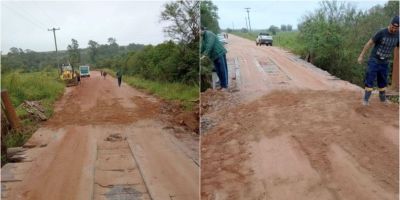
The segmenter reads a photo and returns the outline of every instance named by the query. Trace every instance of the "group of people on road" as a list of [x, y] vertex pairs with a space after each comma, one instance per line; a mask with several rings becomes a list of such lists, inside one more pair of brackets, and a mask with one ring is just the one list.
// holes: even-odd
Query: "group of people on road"
[[[120, 87], [122, 82], [122, 71], [123, 70], [119, 69], [116, 74], [118, 83], [119, 88]], [[107, 75], [107, 72], [102, 70], [100, 72], [101, 76], [105, 79]]]
[[104, 80], [106, 78], [107, 74], [107, 72], [106, 71], [102, 71], [101, 69], [100, 73]]

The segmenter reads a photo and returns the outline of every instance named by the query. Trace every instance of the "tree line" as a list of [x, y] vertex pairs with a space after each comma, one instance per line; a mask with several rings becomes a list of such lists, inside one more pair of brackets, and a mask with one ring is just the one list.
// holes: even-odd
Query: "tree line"
[[[275, 35], [279, 32], [289, 32], [294, 31], [292, 25], [290, 24], [284, 25], [286, 24], [282, 24], [279, 29], [279, 27], [272, 24], [269, 28], [261, 30], [252, 30], [252, 32], [267, 32], [273, 35]], [[242, 28], [238, 30], [236, 29], [234, 30], [230, 28], [228, 28], [225, 30], [229, 33], [234, 32], [238, 32], [247, 33], [250, 31], [246, 28]]]
[[358, 85], [363, 86], [363, 82], [366, 64], [361, 65], [357, 63], [357, 59], [365, 43], [379, 30], [387, 27], [394, 16], [399, 15], [399, 1], [388, 1], [384, 6], [378, 5], [366, 11], [357, 10], [353, 4], [335, 1], [324, 1], [320, 3], [320, 7], [312, 13], [304, 16], [300, 24], [298, 25], [299, 33], [298, 41], [302, 47], [299, 51], [302, 57], [307, 59], [314, 64], [319, 67], [342, 79], [347, 80]]
[[[122, 46], [118, 45], [117, 40], [112, 37], [108, 38], [108, 44], [100, 44], [95, 41], [89, 40], [87, 48], [79, 48], [79, 42], [75, 39], [71, 39], [71, 44], [68, 45], [67, 51], [58, 51], [58, 56], [60, 64], [71, 64], [75, 69], [81, 64], [90, 64], [96, 68], [110, 68], [115, 70], [122, 69], [124, 74], [139, 76], [147, 79], [159, 81], [178, 82], [189, 84], [198, 84], [199, 64], [199, 31], [200, 15], [199, 11], [200, 1], [183, 0], [166, 3], [160, 15], [160, 20], [168, 22], [168, 26], [164, 27], [164, 32], [171, 39], [157, 45], [145, 45], [132, 43], [126, 46]], [[31, 50], [24, 50], [13, 47], [7, 55], [2, 55], [2, 73], [6, 73], [13, 70], [20, 70], [23, 72], [40, 71], [57, 67], [57, 58], [55, 52], [35, 52]]]
[[[71, 39], [71, 44], [67, 46], [67, 50], [58, 51], [58, 58], [60, 65], [66, 64], [70, 64], [71, 58], [73, 63], [85, 64], [91, 64], [95, 66], [114, 56], [143, 49], [145, 45], [132, 43], [126, 46], [120, 46], [116, 43], [112, 45], [110, 44], [98, 44], [97, 42], [90, 40], [87, 48], [79, 48], [79, 42], [75, 39]], [[38, 52], [28, 49], [24, 50], [13, 46], [6, 55], [1, 55], [2, 65], [2, 74], [7, 73], [11, 71], [18, 70], [22, 72], [31, 72], [55, 69], [57, 66], [57, 57], [55, 51], [47, 52]], [[92, 43], [96, 44], [95, 54], [92, 53], [91, 45]], [[116, 41], [114, 37], [112, 41]], [[116, 49], [115, 44], [117, 45]]]

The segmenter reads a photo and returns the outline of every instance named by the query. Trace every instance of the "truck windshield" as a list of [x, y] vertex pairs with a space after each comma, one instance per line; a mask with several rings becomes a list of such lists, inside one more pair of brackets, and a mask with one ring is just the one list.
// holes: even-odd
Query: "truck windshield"
[[80, 69], [81, 73], [88, 73], [88, 69], [89, 70], [87, 66], [81, 66]]

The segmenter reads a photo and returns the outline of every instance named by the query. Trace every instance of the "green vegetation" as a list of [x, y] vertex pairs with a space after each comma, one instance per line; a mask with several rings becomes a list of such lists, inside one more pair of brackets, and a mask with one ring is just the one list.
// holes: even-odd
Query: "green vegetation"
[[[156, 45], [147, 45], [139, 50], [117, 55], [111, 58], [98, 63], [97, 67], [104, 69], [110, 74], [115, 76], [114, 71], [122, 70], [123, 76], [123, 81], [135, 87], [142, 89], [163, 99], [168, 100], [176, 100], [182, 103], [185, 108], [189, 110], [195, 109], [195, 102], [199, 97], [199, 74], [199, 58], [198, 54], [199, 48], [199, 27], [198, 23], [199, 17], [199, 9], [200, 3], [197, 1], [179, 1], [165, 4], [164, 9], [161, 14], [161, 21], [167, 21], [171, 24], [163, 29], [168, 34], [172, 40]], [[97, 51], [96, 44], [91, 42], [91, 51]]]
[[389, 96], [388, 98], [389, 100], [398, 104], [400, 103], [399, 95], [394, 95], [396, 96]]
[[285, 49], [287, 49], [296, 54], [300, 54], [304, 48], [304, 44], [298, 40], [299, 32], [295, 31], [293, 32], [280, 32], [275, 36], [274, 37], [274, 44], [275, 46], [279, 46]]
[[69, 61], [72, 67], [73, 71], [76, 71], [74, 70], [79, 69], [79, 64], [81, 59], [81, 55], [79, 51], [79, 45], [77, 40], [73, 39], [71, 39], [71, 44], [66, 48], [68, 49]]
[[5, 137], [5, 146], [6, 144], [7, 148], [18, 147], [24, 145], [29, 139], [37, 128], [35, 128], [28, 131], [20, 131], [22, 130], [16, 131], [12, 131], [8, 133]]
[[[126, 46], [118, 46], [115, 39], [111, 41], [109, 37], [109, 41], [114, 43], [104, 44], [98, 44], [97, 42], [90, 40], [88, 48], [80, 48], [78, 53], [77, 49], [79, 46], [78, 41], [72, 40], [70, 51], [60, 50], [58, 52], [59, 61], [60, 65], [71, 63], [70, 55], [72, 59], [72, 63], [87, 64], [89, 63], [95, 66], [99, 64], [102, 64], [115, 56], [127, 53], [133, 51], [137, 51], [143, 49], [144, 45], [132, 43]], [[55, 52], [36, 52], [28, 49], [24, 50], [20, 48], [13, 47], [7, 55], [1, 55], [2, 67], [2, 74], [11, 72], [19, 69], [22, 72], [31, 72], [49, 70], [57, 68], [57, 58]]]
[[170, 22], [171, 24], [163, 30], [174, 40], [171, 40], [155, 46], [151, 45], [147, 45], [142, 49], [137, 51], [133, 51], [115, 56], [96, 66], [104, 69], [109, 68], [108, 73], [115, 76], [114, 71], [122, 70], [123, 76], [123, 81], [135, 87], [142, 89], [163, 99], [180, 101], [184, 107], [190, 110], [195, 109], [195, 102], [199, 97], [199, 58], [198, 54], [199, 48], [199, 27], [197, 23], [198, 19], [199, 2], [195, 1], [181, 1], [177, 2], [172, 2], [165, 5], [165, 9], [161, 15], [161, 20]]
[[[199, 17], [199, 1], [179, 1], [165, 4], [165, 7], [161, 14], [161, 20], [169, 22], [170, 25], [164, 28], [164, 31], [170, 36], [171, 40], [155, 46], [151, 45], [144, 46], [141, 50], [133, 51], [115, 56], [104, 61], [98, 63], [97, 67], [102, 68], [109, 68], [116, 71], [121, 69], [124, 76], [131, 77], [135, 77], [134, 85], [141, 86], [137, 80], [142, 80], [150, 88], [149, 83], [160, 83], [160, 88], [164, 86], [163, 90], [167, 90], [175, 84], [179, 84], [188, 85], [188, 87], [182, 87], [182, 89], [189, 88], [198, 88], [199, 75], [199, 58], [198, 54], [199, 48], [199, 27], [198, 23]], [[176, 96], [182, 95], [185, 96], [185, 91], [181, 90], [177, 90]], [[94, 44], [92, 50], [95, 52], [96, 48]]]
[[100, 65], [97, 66], [100, 68], [110, 68], [116, 71], [122, 68], [123, 74], [133, 76], [139, 76], [145, 79], [149, 80], [165, 82], [179, 82], [191, 85], [198, 85], [198, 76], [199, 70], [198, 65], [199, 61], [198, 54], [198, 43], [189, 44], [187, 45], [174, 43], [172, 40], [155, 46], [149, 45], [145, 46], [143, 50], [122, 55], [115, 57]]
[[363, 82], [366, 64], [361, 65], [357, 63], [357, 59], [365, 43], [379, 30], [388, 26], [392, 17], [398, 15], [399, 1], [388, 1], [383, 7], [378, 5], [365, 12], [357, 11], [355, 7], [350, 4], [336, 1], [324, 1], [314, 13], [304, 16], [302, 21], [299, 25], [299, 35], [298, 40], [304, 47], [300, 53], [302, 57], [308, 57], [312, 63], [321, 68], [340, 78], [351, 82], [363, 87]]
[[14, 107], [18, 107], [24, 100], [41, 100], [45, 104], [52, 104], [63, 92], [64, 87], [64, 83], [59, 80], [57, 70], [53, 70], [49, 72], [34, 72], [28, 73], [14, 72], [2, 75], [1, 86], [2, 89], [7, 89], [11, 100]]
[[58, 78], [58, 73], [55, 69], [50, 71], [25, 73], [16, 71], [2, 75], [1, 85], [2, 89], [7, 89], [10, 98], [13, 105], [16, 109], [17, 116], [21, 119], [22, 128], [19, 130], [10, 132], [9, 134], [5, 134], [5, 143], [7, 147], [14, 147], [23, 145], [30, 137], [33, 132], [38, 128], [38, 123], [28, 116], [29, 114], [22, 108], [18, 106], [25, 100], [35, 100], [41, 102], [45, 110], [45, 116], [50, 117], [53, 112], [53, 104], [63, 92], [65, 85]]
[[206, 1], [201, 1], [200, 7], [201, 19], [201, 26], [205, 27], [209, 30], [215, 33], [219, 33], [220, 32], [220, 28], [218, 22], [218, 18], [219, 18], [217, 13], [218, 9], [216, 5], [215, 5], [210, 1]]
[[156, 95], [164, 99], [169, 100], [177, 100], [185, 102], [185, 105], [190, 105], [190, 102], [194, 102], [198, 99], [198, 95], [199, 89], [197, 86], [191, 86], [179, 83], [166, 83], [151, 81], [137, 77], [128, 76], [124, 80], [125, 82], [138, 88], [146, 89], [151, 93]]
[[[359, 11], [350, 3], [334, 1], [323, 1], [318, 9], [312, 13], [303, 17], [301, 22], [298, 26], [299, 31], [285, 32], [275, 26], [271, 26], [267, 32], [272, 33], [274, 38], [274, 46], [279, 46], [289, 50], [305, 58], [318, 67], [327, 71], [335, 76], [363, 87], [363, 83], [366, 63], [361, 65], [357, 63], [357, 59], [365, 43], [379, 30], [388, 26], [392, 17], [398, 15], [399, 1], [389, 1], [383, 6], [378, 5], [367, 11]], [[243, 29], [241, 30], [228, 30], [233, 34], [254, 41], [260, 31], [254, 31], [250, 33]], [[288, 30], [288, 24], [285, 29]]]
[[[122, 79], [126, 83], [132, 86], [143, 90], [149, 93], [157, 96], [162, 99], [170, 101], [179, 101], [183, 105], [186, 110], [191, 110], [198, 109], [194, 107], [199, 97], [199, 89], [198, 85], [191, 85], [175, 82], [176, 83], [168, 82], [163, 82], [145, 79], [139, 76], [124, 75]], [[115, 72], [110, 69], [102, 69], [111, 75], [115, 77]]]

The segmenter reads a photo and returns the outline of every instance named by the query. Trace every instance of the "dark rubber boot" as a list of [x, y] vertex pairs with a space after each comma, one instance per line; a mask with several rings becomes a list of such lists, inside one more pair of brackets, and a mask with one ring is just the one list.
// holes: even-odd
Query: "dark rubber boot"
[[369, 99], [372, 93], [372, 91], [365, 91], [365, 94], [363, 100], [363, 105], [369, 105]]
[[381, 102], [385, 102], [386, 100], [386, 96], [385, 91], [380, 91], [379, 93], [379, 97]]

